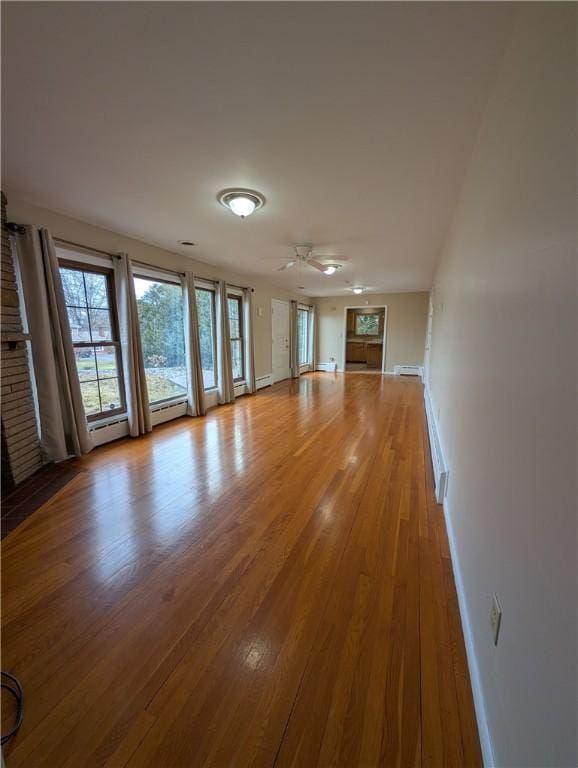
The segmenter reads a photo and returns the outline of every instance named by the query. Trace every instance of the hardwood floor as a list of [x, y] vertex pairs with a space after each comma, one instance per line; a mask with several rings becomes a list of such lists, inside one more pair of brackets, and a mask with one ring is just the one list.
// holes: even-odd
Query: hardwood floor
[[344, 766], [479, 766], [481, 758], [442, 509], [434, 501], [421, 387], [415, 380], [321, 373], [284, 383], [210, 412], [205, 419], [182, 419], [156, 429], [152, 435], [100, 448], [78, 463], [80, 474], [3, 542], [3, 667], [20, 677], [26, 692], [23, 728], [6, 752], [7, 767], [152, 766]]

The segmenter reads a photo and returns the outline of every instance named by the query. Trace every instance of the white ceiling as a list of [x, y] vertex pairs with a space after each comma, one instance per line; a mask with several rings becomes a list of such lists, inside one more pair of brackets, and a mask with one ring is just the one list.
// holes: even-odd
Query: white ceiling
[[[448, 226], [494, 73], [511, 25], [512, 6], [500, 3], [42, 3], [3, 2], [3, 188], [25, 200], [204, 261], [235, 267], [235, 271], [260, 275], [285, 288], [304, 286], [308, 295], [334, 295], [348, 291], [346, 281], [379, 290], [429, 289], [439, 250]], [[345, 254], [350, 261], [331, 279], [308, 268], [277, 272], [295, 242], [320, 244], [319, 253]], [[251, 218], [241, 222], [217, 203], [216, 195], [221, 189], [234, 186], [254, 187], [266, 196], [268, 204]], [[176, 245], [187, 237], [199, 244], [191, 250]]]

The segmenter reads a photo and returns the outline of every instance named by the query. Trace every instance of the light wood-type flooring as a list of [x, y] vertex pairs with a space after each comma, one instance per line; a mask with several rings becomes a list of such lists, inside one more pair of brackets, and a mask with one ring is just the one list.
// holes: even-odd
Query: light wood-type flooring
[[480, 766], [481, 757], [443, 512], [434, 498], [421, 383], [405, 378], [318, 373], [277, 385], [210, 411], [204, 419], [183, 418], [155, 429], [150, 436], [103, 446], [78, 462], [79, 474], [3, 541], [3, 668], [19, 676], [25, 691], [25, 720], [20, 732], [4, 752], [8, 768], [111, 766], [197, 767], [430, 766]]

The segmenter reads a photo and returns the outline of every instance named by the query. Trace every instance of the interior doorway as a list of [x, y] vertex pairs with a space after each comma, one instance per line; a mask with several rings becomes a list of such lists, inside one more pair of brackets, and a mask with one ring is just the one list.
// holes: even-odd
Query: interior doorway
[[273, 383], [287, 379], [290, 375], [290, 345], [289, 340], [290, 332], [289, 303], [281, 300], [271, 299], [272, 323], [272, 373]]
[[349, 307], [345, 308], [344, 348], [343, 353], [344, 371], [363, 373], [385, 373], [385, 365], [387, 310], [387, 306], [366, 306]]

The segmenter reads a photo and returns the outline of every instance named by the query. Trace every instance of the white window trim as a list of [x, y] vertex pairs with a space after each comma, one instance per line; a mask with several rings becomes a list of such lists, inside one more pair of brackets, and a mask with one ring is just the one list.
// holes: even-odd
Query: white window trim
[[84, 264], [100, 267], [105, 267], [109, 268], [114, 266], [114, 257], [93, 252], [88, 248], [75, 247], [62, 243], [56, 239], [55, 242], [55, 249], [58, 257]]

